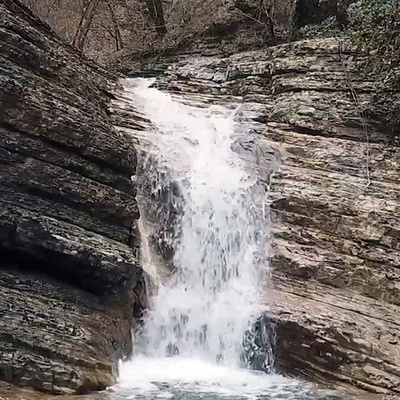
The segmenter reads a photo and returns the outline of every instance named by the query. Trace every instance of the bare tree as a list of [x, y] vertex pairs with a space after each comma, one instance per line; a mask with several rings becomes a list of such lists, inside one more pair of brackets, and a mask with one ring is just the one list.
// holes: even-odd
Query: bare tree
[[156, 31], [159, 36], [164, 36], [167, 32], [167, 30], [164, 15], [162, 0], [144, 0], [148, 9], [150, 16], [153, 21], [154, 22]]
[[107, 8], [110, 14], [111, 20], [113, 27], [113, 33], [110, 31], [108, 31], [115, 41], [116, 50], [118, 51], [118, 50], [122, 49], [123, 45], [122, 37], [117, 17], [114, 9], [114, 5], [111, 0], [107, 0]]
[[83, 50], [86, 38], [88, 34], [93, 21], [93, 19], [96, 13], [101, 0], [88, 0], [84, 7], [79, 23], [72, 41], [72, 44], [78, 48], [78, 49]]

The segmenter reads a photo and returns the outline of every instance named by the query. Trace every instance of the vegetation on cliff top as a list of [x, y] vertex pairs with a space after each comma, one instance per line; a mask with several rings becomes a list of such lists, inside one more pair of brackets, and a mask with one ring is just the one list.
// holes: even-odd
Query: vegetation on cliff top
[[236, 23], [241, 19], [252, 20], [257, 28], [263, 29], [276, 40], [293, 38], [293, 32], [306, 25], [326, 25], [344, 30], [351, 29], [355, 34], [356, 42], [380, 59], [383, 54], [385, 59], [399, 63], [399, 48], [400, 0], [214, 0], [30, 0], [24, 0], [32, 11], [48, 22], [53, 29], [69, 42], [93, 57], [109, 61], [109, 54], [117, 55], [123, 49], [129, 49], [136, 54], [182, 45], [200, 35], [209, 33], [216, 27], [223, 25], [227, 28], [222, 35], [236, 28]]
[[125, 54], [129, 53], [132, 57], [160, 53], [184, 47], [200, 37], [216, 35], [222, 38], [231, 35], [241, 29], [259, 36], [261, 46], [291, 40], [293, 31], [307, 24], [319, 24], [332, 15], [340, 21], [345, 20], [342, 2], [347, 4], [352, 1], [322, 0], [64, 0], [23, 0], [33, 11], [51, 25], [53, 29], [69, 42], [99, 61], [108, 62]]
[[374, 115], [380, 119], [388, 125], [394, 127], [397, 132], [400, 126], [400, 110], [396, 106], [396, 102], [388, 103], [387, 98], [388, 92], [397, 93], [400, 89], [400, 0], [364, 0], [359, 1], [349, 8], [349, 13], [351, 20], [351, 31], [356, 44], [357, 44], [368, 53], [367, 63], [363, 67], [367, 75], [372, 73], [377, 76], [377, 83], [378, 89], [374, 96]]
[[117, 0], [23, 0], [30, 8], [47, 22], [63, 38], [100, 63], [117, 66], [123, 70], [135, 69], [133, 62], [150, 56], [175, 53], [209, 37], [220, 42], [236, 40], [232, 49], [246, 50], [257, 46], [261, 47], [297, 39], [341, 35], [352, 36], [356, 44], [368, 54], [367, 63], [360, 69], [376, 76], [377, 88], [374, 111], [380, 119], [391, 125], [400, 126], [399, 109], [389, 109], [386, 101], [381, 102], [381, 93], [400, 89], [400, 0], [394, 0]]

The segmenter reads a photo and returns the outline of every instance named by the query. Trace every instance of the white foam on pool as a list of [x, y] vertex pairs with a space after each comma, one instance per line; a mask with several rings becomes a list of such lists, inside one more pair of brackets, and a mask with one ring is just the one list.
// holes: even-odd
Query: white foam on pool
[[138, 399], [164, 399], [168, 398], [191, 399], [247, 399], [251, 400], [262, 399], [288, 399], [292, 400], [326, 398], [314, 396], [314, 388], [311, 384], [288, 378], [275, 374], [271, 375], [253, 371], [216, 365], [194, 359], [178, 357], [162, 358], [141, 357], [140, 355], [128, 363], [121, 364], [120, 375], [117, 385], [113, 389], [114, 393], [121, 398]]

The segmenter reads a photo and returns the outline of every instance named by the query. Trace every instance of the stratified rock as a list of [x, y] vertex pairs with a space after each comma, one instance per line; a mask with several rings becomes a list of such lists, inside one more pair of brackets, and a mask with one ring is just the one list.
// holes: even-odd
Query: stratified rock
[[[272, 214], [273, 252], [269, 259], [274, 269], [274, 288], [266, 292], [267, 300], [272, 304], [271, 317], [277, 324], [278, 360], [282, 370], [316, 380], [340, 382], [377, 393], [398, 396], [400, 392], [400, 211], [400, 144], [398, 127], [385, 125], [376, 115], [374, 97], [378, 85], [374, 76], [364, 76], [358, 67], [365, 61], [347, 39], [327, 38], [295, 42], [259, 51], [245, 52], [222, 58], [184, 56], [159, 79], [158, 86], [169, 90], [181, 101], [206, 103], [244, 101], [237, 113], [252, 130], [251, 138], [258, 144], [248, 148], [258, 166], [262, 178], [271, 185], [269, 193]], [[387, 87], [385, 103], [392, 107], [400, 102], [400, 94]]]
[[54, 394], [82, 392], [103, 389], [115, 381], [117, 361], [131, 350], [131, 331], [134, 315], [140, 311], [143, 288], [143, 274], [137, 260], [139, 240], [136, 225], [139, 213], [135, 198], [136, 190], [130, 179], [135, 172], [137, 160], [131, 137], [113, 128], [106, 105], [112, 98], [111, 91], [117, 87], [116, 78], [84, 58], [74, 49], [64, 44], [52, 31], [17, 0], [1, 0], [0, 5], [0, 247], [0, 380]]

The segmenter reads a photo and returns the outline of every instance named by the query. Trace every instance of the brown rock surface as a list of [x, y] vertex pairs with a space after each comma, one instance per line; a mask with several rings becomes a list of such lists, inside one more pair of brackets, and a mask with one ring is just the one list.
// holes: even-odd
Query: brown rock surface
[[[396, 397], [400, 394], [400, 154], [399, 127], [389, 127], [376, 117], [374, 97], [377, 86], [374, 76], [363, 76], [359, 68], [363, 58], [346, 39], [329, 38], [301, 41], [262, 50], [241, 53], [225, 58], [185, 56], [159, 80], [158, 85], [172, 92], [180, 101], [197, 102], [243, 102], [238, 115], [254, 129], [251, 137], [264, 152], [255, 154], [253, 145], [253, 160], [263, 154], [259, 166], [267, 182], [272, 178], [269, 194], [271, 200], [273, 241], [274, 288], [267, 291], [267, 300], [272, 303], [272, 316], [277, 323], [278, 357], [282, 370], [319, 381], [338, 381], [370, 391]], [[389, 106], [400, 101], [400, 95], [389, 88], [380, 88]]]
[[130, 136], [113, 129], [107, 106], [116, 87], [116, 78], [84, 58], [72, 48], [66, 45], [43, 23], [37, 19], [18, 0], [0, 0], [0, 318], [0, 380], [54, 394], [81, 392], [103, 389], [115, 381], [117, 360], [128, 354], [131, 348], [131, 330], [134, 313], [139, 312], [143, 275], [137, 261], [138, 237], [135, 222], [139, 216], [135, 198], [136, 190], [130, 179], [136, 168], [136, 153]]

